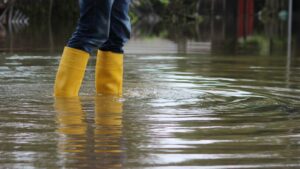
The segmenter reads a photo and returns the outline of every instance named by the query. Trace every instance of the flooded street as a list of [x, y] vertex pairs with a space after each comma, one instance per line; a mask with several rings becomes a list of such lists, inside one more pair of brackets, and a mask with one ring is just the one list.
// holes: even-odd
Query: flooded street
[[95, 56], [90, 61], [80, 98], [66, 99], [52, 97], [52, 88], [55, 74], [60, 56], [56, 54], [39, 53], [35, 52], [20, 54], [2, 54], [0, 62], [1, 77], [0, 92], [0, 164], [1, 168], [122, 168], [168, 169], [219, 168], [300, 168], [300, 136], [299, 131], [300, 113], [300, 58], [294, 58], [290, 67], [286, 67], [286, 56], [233, 56], [202, 54], [127, 54], [125, 62], [125, 71], [124, 98], [116, 98], [94, 95], [94, 72]]
[[95, 95], [95, 53], [90, 59], [79, 98], [53, 98], [53, 84], [63, 48], [74, 30], [79, 13], [77, 1], [58, 0], [42, 1], [22, 0], [0, 1], [0, 169], [156, 169], [281, 169], [300, 168], [300, 37], [298, 31], [300, 27], [300, 1], [294, 1], [293, 7], [291, 1], [279, 0], [251, 0], [221, 1], [199, 0], [195, 1], [181, 0], [174, 1], [164, 0], [134, 0], [130, 14], [132, 21], [132, 38], [126, 46], [124, 78], [124, 94], [122, 98]]

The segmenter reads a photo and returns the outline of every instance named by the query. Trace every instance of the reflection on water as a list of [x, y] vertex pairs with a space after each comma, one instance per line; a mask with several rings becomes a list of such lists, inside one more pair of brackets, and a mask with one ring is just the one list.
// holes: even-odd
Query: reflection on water
[[285, 56], [229, 56], [201, 54], [188, 55], [174, 54], [170, 55], [152, 54], [145, 55], [137, 54], [127, 55], [125, 62], [125, 70], [124, 97], [120, 99], [103, 96], [94, 97], [94, 71], [95, 57], [92, 58], [87, 71], [80, 98], [66, 99], [52, 97], [53, 82], [60, 55], [39, 54], [2, 54], [0, 61], [0, 163], [3, 168], [155, 168], [163, 169], [174, 168], [186, 169], [193, 168], [300, 168], [300, 135], [299, 131], [300, 113], [300, 60], [294, 57], [287, 73]]
[[110, 169], [118, 168], [122, 168], [124, 155], [122, 144], [122, 103], [115, 98], [107, 97], [99, 97], [101, 96], [95, 98], [95, 122], [93, 126], [91, 126], [87, 123], [86, 114], [83, 109], [79, 98], [65, 99], [67, 98], [56, 98], [55, 103], [55, 109], [57, 113], [57, 120], [59, 125], [58, 130], [60, 136], [58, 146], [58, 152], [60, 155], [62, 166], [69, 168], [112, 168]]
[[[294, 33], [291, 54], [286, 58], [287, 34], [286, 20], [278, 20], [276, 10], [268, 17], [257, 20], [256, 16], [251, 16], [245, 21], [229, 12], [224, 17], [218, 13], [215, 17], [205, 16], [202, 23], [191, 22], [183, 25], [138, 23], [133, 28], [133, 37], [126, 47], [124, 97], [95, 96], [94, 83], [94, 74], [95, 56], [90, 59], [80, 98], [52, 98], [52, 90], [56, 71], [59, 62], [61, 50], [74, 28], [73, 22], [38, 24], [29, 24], [24, 27], [13, 24], [0, 26], [0, 68], [0, 168], [71, 168], [116, 169], [120, 168], [147, 169], [185, 169], [214, 168], [218, 169], [241, 168], [300, 168], [300, 132], [299, 128], [300, 116], [300, 63], [297, 46], [299, 39], [299, 33]], [[230, 10], [236, 10], [236, 6], [229, 6]], [[269, 5], [275, 2], [268, 1]]]
[[[287, 1], [283, 0], [270, 1], [270, 0], [259, 1], [249, 0], [242, 1], [238, 0], [229, 2], [220, 0], [216, 1], [200, 0], [197, 4], [199, 21], [184, 19], [184, 21], [173, 19], [163, 19], [156, 21], [149, 19], [145, 16], [133, 24], [132, 39], [127, 46], [126, 51], [137, 54], [175, 54], [179, 53], [190, 54], [219, 54], [223, 55], [248, 54], [268, 56], [269, 55], [283, 55], [287, 45], [288, 5]], [[8, 17], [4, 23], [0, 22], [0, 51], [10, 52], [11, 53], [23, 51], [46, 51], [50, 53], [61, 51], [74, 30], [76, 23], [74, 11], [77, 11], [77, 2], [70, 3], [72, 11], [64, 10], [52, 14], [51, 9], [51, 4], [39, 2], [29, 0], [31, 4], [17, 0], [15, 10], [12, 6], [6, 8], [13, 13], [18, 13], [11, 16], [20, 16], [16, 19], [26, 20], [18, 22], [12, 19], [9, 23], [9, 15], [1, 15], [4, 17]], [[294, 31], [292, 35], [293, 39], [293, 50], [292, 54], [296, 57], [299, 52], [297, 47], [299, 43], [299, 33], [297, 32], [299, 25], [298, 12], [296, 9], [292, 25]], [[37, 11], [44, 11], [42, 15], [30, 15], [32, 22], [28, 22], [25, 13], [31, 13], [30, 8]], [[56, 7], [52, 6], [54, 11], [60, 5], [60, 1], [55, 1]], [[295, 1], [295, 9], [299, 6]], [[68, 16], [73, 13], [73, 17]]]

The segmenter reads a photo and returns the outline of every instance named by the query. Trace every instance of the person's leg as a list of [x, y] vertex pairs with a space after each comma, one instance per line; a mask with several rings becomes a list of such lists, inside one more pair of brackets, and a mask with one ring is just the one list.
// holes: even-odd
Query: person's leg
[[100, 50], [105, 51], [110, 51], [116, 53], [122, 53], [124, 52], [123, 47], [126, 42], [130, 39], [131, 27], [130, 18], [128, 12], [129, 14], [129, 7], [131, 0], [115, 0], [114, 4], [113, 5], [111, 17], [111, 24], [110, 28], [109, 37], [107, 41], [100, 47]]
[[104, 44], [108, 39], [110, 30], [110, 26], [111, 22], [110, 22], [112, 7], [114, 0], [80, 0], [80, 18], [75, 32], [74, 32], [67, 45], [69, 47], [79, 49], [87, 52], [91, 54], [95, 50]]
[[128, 41], [130, 37], [131, 27], [130, 20], [128, 12], [129, 12], [129, 7], [131, 0], [115, 0], [112, 8], [110, 29], [109, 38], [100, 48], [97, 55], [96, 72], [96, 77], [95, 75], [96, 83], [96, 88], [97, 94], [103, 94], [122, 95], [123, 75], [123, 55], [124, 51], [123, 48], [124, 44]]
[[110, 18], [112, 7], [114, 0], [79, 0], [80, 10], [80, 17], [78, 25], [75, 31], [69, 41], [66, 48], [64, 50], [56, 77], [54, 89], [54, 96], [58, 96], [69, 97], [78, 96], [81, 85], [83, 79], [89, 56], [93, 50], [97, 49], [105, 42], [106, 42], [109, 36]]

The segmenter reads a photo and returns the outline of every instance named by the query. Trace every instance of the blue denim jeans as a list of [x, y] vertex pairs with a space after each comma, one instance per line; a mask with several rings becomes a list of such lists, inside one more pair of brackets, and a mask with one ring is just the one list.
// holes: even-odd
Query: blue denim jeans
[[87, 52], [91, 54], [95, 50], [99, 49], [105, 51], [111, 51], [117, 53], [122, 53], [124, 52], [123, 48], [124, 44], [128, 41], [130, 37], [131, 27], [129, 15], [128, 16], [130, 1], [132, 0], [79, 0], [80, 10], [80, 16], [76, 30], [68, 42], [67, 46], [73, 48], [79, 49]]

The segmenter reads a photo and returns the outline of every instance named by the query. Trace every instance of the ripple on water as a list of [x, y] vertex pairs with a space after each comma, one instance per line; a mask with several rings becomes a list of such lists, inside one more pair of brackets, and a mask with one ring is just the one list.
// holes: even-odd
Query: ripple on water
[[[147, 168], [152, 169], [205, 168], [296, 168], [300, 166], [299, 131], [300, 113], [299, 68], [298, 60], [291, 69], [292, 74], [287, 74], [281, 59], [267, 58], [269, 62], [257, 62], [257, 57], [200, 56], [196, 55], [178, 56], [144, 56], [136, 55], [126, 57], [124, 93], [124, 98], [120, 99], [102, 96], [94, 96], [94, 72], [92, 63], [88, 69], [82, 92], [83, 97], [75, 99], [52, 99], [52, 92], [53, 82], [59, 57], [45, 56], [8, 56], [4, 62], [0, 64], [1, 75], [0, 94], [1, 103], [0, 108], [0, 165], [9, 168], [117, 168]], [[94, 57], [91, 62], [95, 61]]]

